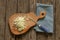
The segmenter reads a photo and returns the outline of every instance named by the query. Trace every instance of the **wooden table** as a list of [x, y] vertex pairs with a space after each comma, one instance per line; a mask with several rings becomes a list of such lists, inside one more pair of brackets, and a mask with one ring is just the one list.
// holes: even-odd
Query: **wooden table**
[[[36, 0], [38, 1], [34, 0], [0, 0], [0, 40], [60, 40], [60, 0]], [[9, 29], [8, 20], [9, 16], [17, 12], [21, 12], [19, 13], [23, 12], [24, 13], [33, 11], [31, 12], [35, 12], [36, 6], [36, 2], [39, 3], [47, 4], [51, 4], [54, 5], [54, 17], [55, 15], [54, 19], [55, 23], [54, 21], [54, 32], [51, 36], [51, 34], [46, 35], [45, 33], [38, 33], [33, 30], [33, 28], [30, 29], [26, 34], [22, 35], [16, 36], [12, 34], [11, 33]]]

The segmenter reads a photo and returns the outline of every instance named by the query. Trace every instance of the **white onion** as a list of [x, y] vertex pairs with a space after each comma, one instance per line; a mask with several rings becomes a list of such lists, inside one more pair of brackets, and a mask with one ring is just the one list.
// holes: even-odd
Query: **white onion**
[[25, 27], [25, 20], [26, 22], [25, 18], [27, 17], [23, 16], [25, 17], [20, 16], [19, 18], [19, 16], [14, 20], [14, 24], [18, 30], [18, 31], [22, 31]]

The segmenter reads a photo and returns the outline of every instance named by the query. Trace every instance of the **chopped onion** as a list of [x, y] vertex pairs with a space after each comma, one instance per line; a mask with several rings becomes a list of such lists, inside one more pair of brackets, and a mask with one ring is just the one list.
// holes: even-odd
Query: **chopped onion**
[[27, 17], [23, 16], [25, 17], [20, 16], [19, 18], [19, 16], [14, 20], [14, 24], [18, 30], [18, 31], [22, 31], [25, 27], [25, 20], [26, 22], [25, 18]]

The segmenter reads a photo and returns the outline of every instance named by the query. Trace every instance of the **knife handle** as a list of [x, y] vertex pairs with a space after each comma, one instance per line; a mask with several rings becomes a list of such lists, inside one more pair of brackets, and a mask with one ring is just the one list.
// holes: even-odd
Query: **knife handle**
[[47, 27], [39, 25], [39, 28], [45, 32], [48, 33], [49, 31]]

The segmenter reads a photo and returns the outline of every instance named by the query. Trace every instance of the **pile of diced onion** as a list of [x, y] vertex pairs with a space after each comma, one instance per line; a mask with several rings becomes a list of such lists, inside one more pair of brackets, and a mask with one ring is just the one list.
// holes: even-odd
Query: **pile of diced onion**
[[22, 31], [25, 27], [25, 20], [26, 22], [25, 18], [27, 17], [23, 16], [25, 17], [19, 16], [14, 20], [14, 24], [18, 30], [18, 31]]

